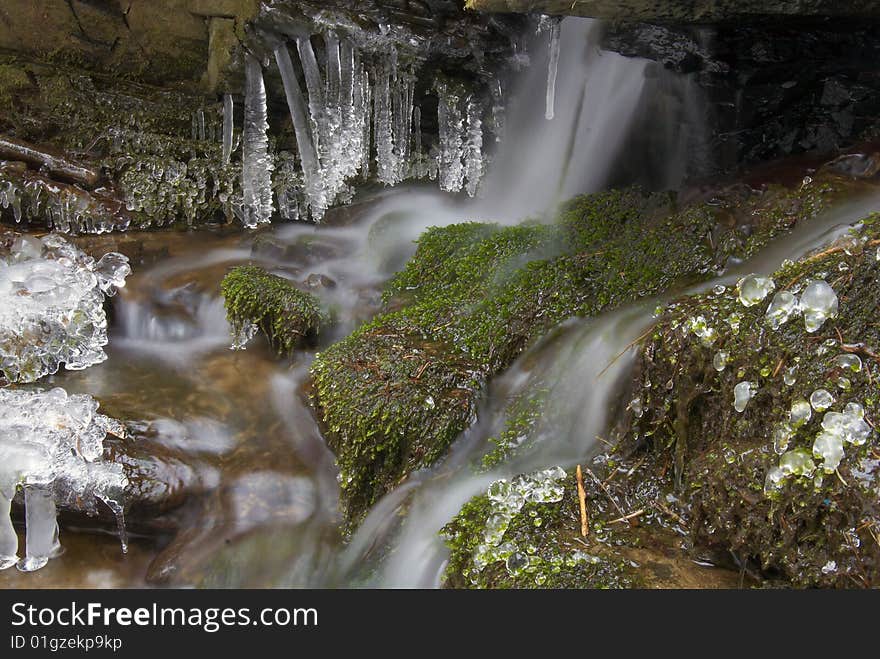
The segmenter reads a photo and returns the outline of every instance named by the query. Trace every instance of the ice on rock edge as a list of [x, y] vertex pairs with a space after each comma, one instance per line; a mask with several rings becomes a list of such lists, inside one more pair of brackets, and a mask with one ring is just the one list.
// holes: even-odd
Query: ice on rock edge
[[839, 303], [836, 293], [830, 285], [823, 280], [813, 280], [807, 285], [800, 298], [800, 307], [804, 315], [805, 328], [808, 333], [816, 332], [823, 325], [826, 319], [837, 317]]
[[[121, 465], [102, 460], [106, 435], [124, 436], [124, 428], [119, 422], [98, 413], [98, 402], [86, 395], [68, 395], [62, 388], [48, 390], [0, 390], [0, 570], [15, 565], [26, 572], [42, 568], [60, 549], [56, 511], [56, 505], [75, 505], [89, 514], [97, 514], [99, 501], [109, 507], [117, 519], [123, 551], [127, 549], [122, 512], [122, 500], [127, 481]], [[11, 502], [19, 488], [23, 490], [25, 506], [26, 536], [25, 556], [19, 560], [17, 538], [9, 516]]]
[[567, 475], [561, 467], [552, 467], [527, 475], [521, 475], [509, 480], [503, 479], [495, 481], [489, 486], [488, 493], [491, 509], [486, 524], [482, 541], [474, 551], [473, 560], [476, 570], [480, 571], [486, 566], [496, 561], [504, 561], [510, 574], [517, 577], [528, 564], [528, 557], [520, 552], [512, 543], [503, 540], [510, 523], [526, 503], [551, 503], [561, 501], [564, 494], [564, 486], [561, 482]]
[[9, 382], [26, 383], [33, 382], [46, 375], [55, 374], [63, 363], [69, 370], [80, 370], [101, 362], [107, 357], [102, 348], [107, 344], [107, 322], [104, 306], [105, 295], [112, 295], [125, 284], [125, 279], [131, 272], [127, 257], [117, 253], [108, 253], [97, 262], [56, 234], [49, 234], [40, 240], [30, 237], [19, 237], [8, 251], [0, 250], [0, 370]]
[[754, 274], [750, 274], [738, 281], [737, 288], [740, 303], [747, 307], [757, 304], [767, 297], [766, 296], [775, 290], [775, 283], [771, 278], [761, 277]]
[[766, 315], [767, 321], [771, 328], [775, 330], [785, 323], [794, 315], [799, 312], [799, 305], [795, 295], [787, 291], [780, 291], [775, 294], [767, 310]]

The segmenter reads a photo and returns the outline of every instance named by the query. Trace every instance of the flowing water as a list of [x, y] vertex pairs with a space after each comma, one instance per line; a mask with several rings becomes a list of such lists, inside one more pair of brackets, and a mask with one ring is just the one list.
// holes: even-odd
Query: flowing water
[[[650, 325], [659, 297], [591, 319], [571, 319], [526, 351], [506, 373], [491, 383], [474, 424], [454, 445], [442, 463], [416, 474], [378, 503], [348, 543], [339, 536], [337, 471], [307, 401], [308, 368], [314, 352], [302, 351], [289, 360], [277, 360], [258, 336], [245, 351], [232, 351], [218, 283], [231, 266], [252, 261], [291, 281], [305, 282], [334, 313], [336, 322], [317, 349], [343, 336], [380, 310], [382, 284], [414, 252], [413, 242], [427, 227], [470, 219], [516, 219], [551, 208], [560, 199], [604, 186], [644, 100], [646, 62], [595, 50], [592, 21], [566, 19], [559, 33], [552, 121], [544, 118], [550, 100], [543, 94], [548, 68], [535, 65], [525, 74], [507, 122], [507, 136], [484, 183], [482, 198], [464, 201], [425, 186], [400, 187], [364, 200], [352, 209], [353, 222], [344, 226], [281, 224], [246, 233], [218, 229], [184, 233], [127, 234], [124, 243], [141, 257], [133, 259], [134, 273], [114, 301], [107, 361], [82, 371], [59, 373], [44, 384], [97, 397], [103, 413], [127, 421], [152, 458], [150, 472], [169, 485], [168, 500], [186, 493], [185, 502], [157, 519], [131, 517], [130, 552], [124, 556], [109, 535], [94, 537], [95, 526], [76, 520], [62, 526], [62, 542], [67, 551], [34, 577], [10, 570], [0, 573], [0, 585], [138, 586], [163, 583], [226, 586], [437, 586], [447, 554], [438, 532], [468, 499], [484, 490], [492, 480], [553, 465], [570, 466], [592, 455], [619, 401], [620, 386], [636, 356], [628, 347]], [[550, 388], [555, 417], [535, 449], [478, 476], [471, 467], [505, 419], [505, 401], [539, 381]], [[801, 256], [880, 205], [880, 199], [870, 196], [824, 214], [768, 248], [750, 262], [730, 265], [720, 278], [688, 292], [734, 282], [749, 271], [769, 273], [785, 259]], [[696, 115], [688, 81], [679, 81], [672, 115], [667, 164], [681, 169], [683, 122]], [[89, 238], [96, 251], [115, 247], [117, 236]]]

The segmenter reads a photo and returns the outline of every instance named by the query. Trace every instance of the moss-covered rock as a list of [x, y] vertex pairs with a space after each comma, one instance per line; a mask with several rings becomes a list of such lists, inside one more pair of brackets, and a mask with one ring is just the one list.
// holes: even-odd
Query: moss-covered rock
[[416, 254], [388, 285], [385, 298], [388, 311], [317, 356], [313, 369], [315, 403], [328, 431], [329, 444], [339, 458], [343, 487], [343, 506], [349, 521], [357, 523], [369, 506], [414, 469], [432, 464], [471, 421], [483, 381], [507, 367], [523, 349], [558, 323], [572, 316], [589, 316], [676, 285], [707, 278], [731, 257], [744, 258], [772, 237], [815, 214], [843, 186], [842, 179], [830, 179], [793, 189], [772, 186], [760, 192], [731, 187], [711, 200], [676, 210], [673, 199], [664, 195], [645, 195], [634, 190], [612, 191], [579, 197], [563, 206], [553, 224], [530, 222], [515, 226], [469, 223], [431, 229], [420, 238]]
[[241, 266], [233, 269], [222, 280], [221, 287], [228, 318], [236, 336], [250, 337], [249, 327], [259, 329], [265, 334], [274, 350], [287, 356], [304, 341], [314, 339], [327, 320], [318, 300], [311, 294], [297, 289], [286, 279], [269, 273], [257, 266]]
[[[643, 411], [627, 441], [667, 454], [675, 471], [683, 499], [689, 503], [693, 542], [732, 551], [744, 561], [753, 560], [768, 574], [778, 574], [791, 584], [807, 586], [875, 586], [880, 578], [880, 488], [880, 442], [871, 425], [880, 411], [877, 387], [880, 370], [877, 354], [880, 336], [876, 318], [880, 264], [875, 253], [880, 240], [877, 218], [871, 217], [860, 232], [798, 263], [788, 263], [772, 275], [777, 291], [803, 296], [810, 281], [826, 281], [837, 295], [839, 311], [814, 330], [798, 312], [774, 330], [767, 313], [772, 294], [750, 308], [742, 305], [735, 290], [690, 297], [672, 306], [645, 345], [636, 383]], [[838, 467], [822, 459], [825, 450], [816, 438], [829, 430], [828, 442], [844, 450]], [[841, 440], [833, 414], [849, 416], [855, 441]], [[752, 394], [741, 413], [734, 407], [735, 386]], [[826, 410], [812, 394], [822, 389], [834, 400]], [[673, 383], [669, 389], [644, 383]], [[714, 329], [714, 337], [701, 330], [702, 325]], [[865, 423], [856, 421], [861, 409]]]

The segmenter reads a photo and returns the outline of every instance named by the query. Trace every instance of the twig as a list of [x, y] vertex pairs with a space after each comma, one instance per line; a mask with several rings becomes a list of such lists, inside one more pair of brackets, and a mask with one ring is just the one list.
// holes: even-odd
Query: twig
[[620, 515], [624, 516], [626, 514], [613, 497], [608, 489], [603, 482], [599, 480], [597, 476], [589, 469], [587, 469], [586, 472], [600, 487], [611, 502]]
[[654, 327], [653, 326], [649, 328], [642, 334], [631, 342], [618, 354], [606, 366], [597, 376], [597, 378], [602, 377], [618, 359], [624, 355], [629, 350], [646, 337], [653, 331]]
[[783, 356], [779, 361], [772, 374], [773, 378], [777, 377], [783, 366], [785, 362], [785, 356]]
[[619, 523], [630, 520], [644, 514], [645, 510], [643, 509], [638, 510], [634, 512], [616, 519], [607, 523], [612, 524]]
[[656, 508], [680, 524], [683, 528], [687, 528], [687, 523], [683, 518], [660, 501], [656, 500], [652, 503]]
[[845, 487], [848, 487], [848, 484], [844, 479], [840, 473], [836, 468], [835, 473], [838, 478]]
[[578, 496], [580, 508], [581, 530], [581, 536], [585, 538], [588, 534], [588, 521], [586, 505], [586, 493], [584, 488], [582, 472], [581, 466], [578, 463], [576, 473]]

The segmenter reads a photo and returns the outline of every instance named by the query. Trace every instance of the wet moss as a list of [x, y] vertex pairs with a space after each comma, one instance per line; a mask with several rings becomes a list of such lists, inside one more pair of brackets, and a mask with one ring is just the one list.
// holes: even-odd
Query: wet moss
[[563, 501], [555, 503], [527, 503], [511, 521], [502, 541], [509, 546], [502, 554], [512, 551], [511, 557], [495, 560], [482, 567], [474, 563], [474, 555], [479, 552], [487, 521], [492, 515], [493, 505], [485, 495], [472, 499], [443, 531], [451, 551], [444, 578], [444, 586], [450, 588], [613, 588], [634, 587], [641, 585], [633, 566], [622, 557], [610, 555], [604, 550], [594, 553], [596, 548], [583, 544], [573, 531], [578, 505], [570, 487]]
[[557, 324], [571, 316], [589, 316], [683, 283], [707, 278], [731, 257], [741, 258], [800, 219], [810, 218], [836, 190], [833, 182], [791, 189], [777, 188], [761, 191], [728, 190], [709, 202], [676, 209], [671, 196], [642, 194], [637, 190], [616, 190], [579, 197], [562, 206], [554, 223], [529, 222], [507, 227], [473, 222], [428, 230], [419, 240], [415, 255], [387, 286], [385, 301], [388, 312], [318, 355], [313, 368], [315, 404], [328, 431], [329, 443], [339, 459], [343, 485], [343, 507], [348, 521], [355, 524], [379, 497], [417, 468], [432, 464], [471, 421], [483, 382], [508, 366], [522, 350]]
[[248, 325], [256, 326], [265, 334], [273, 348], [281, 354], [288, 355], [304, 341], [314, 339], [327, 320], [318, 300], [311, 294], [297, 289], [286, 279], [269, 273], [257, 266], [239, 266], [229, 272], [220, 283], [228, 318], [235, 334], [241, 334]]
[[[876, 383], [880, 380], [880, 365], [876, 356], [880, 338], [876, 316], [880, 271], [876, 253], [880, 232], [876, 217], [871, 217], [860, 232], [797, 263], [788, 263], [772, 275], [778, 289], [799, 293], [809, 280], [826, 279], [839, 297], [839, 314], [814, 333], [807, 333], [802, 316], [796, 316], [774, 331], [764, 317], [771, 297], [752, 307], [743, 307], [734, 289], [678, 300], [667, 312], [644, 347], [634, 387], [645, 411], [624, 441], [665, 456], [675, 471], [679, 492], [689, 507], [689, 534], [696, 545], [733, 552], [743, 564], [753, 563], [764, 574], [797, 586], [875, 587], [880, 580], [880, 489], [880, 442], [875, 431], [863, 446], [845, 444], [845, 456], [835, 472], [823, 474], [817, 457], [814, 475], [785, 478], [778, 490], [764, 488], [768, 471], [779, 464], [782, 451], [802, 450], [811, 456], [814, 439], [821, 432], [824, 413], [814, 409], [808, 422], [794, 428], [786, 446], [775, 447], [774, 432], [789, 421], [790, 406], [824, 387], [836, 399], [830, 410], [840, 412], [848, 402], [863, 406], [867, 422], [872, 424], [880, 412]], [[757, 383], [757, 392], [741, 414], [733, 408], [733, 387], [744, 380]], [[699, 315], [718, 333], [709, 346], [689, 329], [689, 319]], [[838, 355], [859, 355], [863, 367], [857, 372], [836, 362]], [[728, 365], [720, 373], [712, 365], [717, 351], [728, 353]], [[736, 314], [740, 318], [734, 330], [728, 321]]]

